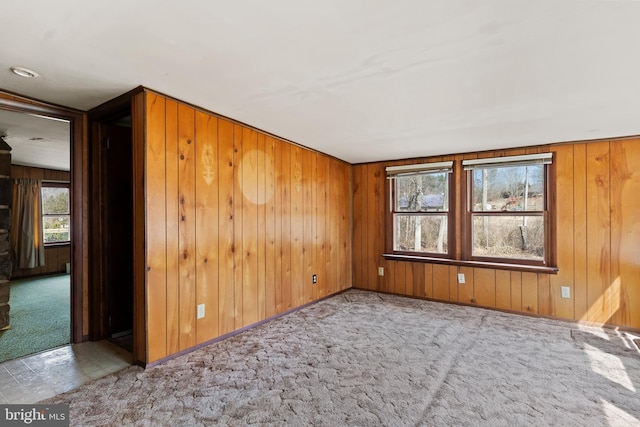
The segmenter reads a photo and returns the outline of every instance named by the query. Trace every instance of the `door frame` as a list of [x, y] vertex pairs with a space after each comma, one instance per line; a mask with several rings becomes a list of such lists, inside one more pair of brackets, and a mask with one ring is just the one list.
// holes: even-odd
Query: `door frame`
[[88, 139], [90, 147], [88, 157], [91, 173], [91, 195], [90, 204], [92, 208], [90, 227], [92, 237], [90, 246], [92, 256], [90, 262], [91, 271], [89, 300], [91, 329], [90, 340], [109, 339], [107, 284], [107, 267], [106, 216], [102, 205], [105, 195], [105, 187], [103, 167], [105, 158], [102, 148], [104, 133], [104, 124], [121, 117], [124, 112], [130, 112], [132, 120], [133, 190], [133, 273], [133, 362], [144, 366], [146, 360], [145, 269], [145, 247], [144, 174], [144, 88], [140, 86], [89, 111], [87, 116], [90, 135]]
[[0, 89], [0, 109], [10, 111], [67, 120], [70, 122], [70, 159], [71, 223], [72, 231], [70, 247], [71, 251], [71, 343], [79, 343], [88, 340], [88, 331], [84, 328], [89, 326], [85, 321], [85, 315], [84, 297], [88, 290], [83, 284], [88, 284], [88, 262], [86, 258], [88, 213], [87, 205], [88, 183], [88, 161], [86, 140], [87, 132], [87, 115], [81, 111], [48, 103], [19, 95]]

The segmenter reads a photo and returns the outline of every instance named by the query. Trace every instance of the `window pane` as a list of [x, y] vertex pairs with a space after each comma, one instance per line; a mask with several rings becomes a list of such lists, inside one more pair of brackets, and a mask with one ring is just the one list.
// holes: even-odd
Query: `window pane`
[[42, 208], [43, 214], [69, 214], [69, 188], [46, 187], [42, 187]]
[[521, 166], [481, 169], [473, 170], [473, 211], [544, 211], [544, 199], [543, 195], [544, 187], [544, 165]]
[[70, 241], [70, 217], [68, 216], [49, 216], [43, 218], [44, 240], [45, 243], [67, 242]]
[[473, 256], [514, 258], [536, 260], [544, 260], [544, 221], [542, 216], [487, 216], [473, 215]]
[[447, 215], [406, 215], [398, 214], [394, 216], [394, 250], [399, 251], [423, 252], [436, 253], [448, 253], [448, 248]]
[[412, 212], [427, 211], [448, 211], [448, 185], [449, 173], [425, 173], [421, 174], [405, 176], [399, 176], [395, 178], [396, 189], [395, 194], [396, 199], [395, 204], [396, 211]]

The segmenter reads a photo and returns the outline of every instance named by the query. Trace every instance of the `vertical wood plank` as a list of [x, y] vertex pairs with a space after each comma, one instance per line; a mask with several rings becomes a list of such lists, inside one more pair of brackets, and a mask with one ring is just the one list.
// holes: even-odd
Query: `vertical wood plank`
[[235, 305], [234, 260], [234, 156], [233, 150], [234, 128], [232, 123], [219, 118], [218, 123], [219, 183], [219, 239], [218, 243], [219, 257], [219, 331], [221, 335], [227, 334], [235, 329], [235, 319], [234, 315]]
[[265, 181], [267, 197], [267, 201], [265, 207], [266, 224], [265, 229], [266, 236], [265, 277], [266, 284], [265, 295], [266, 317], [274, 316], [278, 312], [276, 308], [276, 289], [277, 285], [276, 278], [276, 213], [275, 202], [276, 198], [275, 165], [276, 145], [273, 137], [267, 136], [265, 139]]
[[552, 295], [550, 291], [550, 280], [549, 275], [545, 274], [538, 274], [538, 314], [549, 316], [554, 315], [553, 306], [553, 300]]
[[196, 303], [195, 270], [195, 189], [194, 128], [195, 112], [193, 108], [180, 104], [178, 108], [179, 160], [179, 210], [180, 214], [179, 233], [179, 251], [180, 255], [179, 270], [179, 297], [180, 351], [196, 345]]
[[588, 301], [587, 288], [587, 189], [587, 177], [586, 144], [574, 144], [574, 193], [573, 197], [574, 201], [573, 208], [574, 234], [574, 272], [575, 300], [574, 302], [575, 320], [587, 320]]
[[367, 208], [366, 165], [356, 165], [353, 167], [354, 175], [353, 198], [354, 215], [353, 216], [353, 242], [354, 260], [353, 264], [354, 282], [355, 287], [367, 289], [371, 289], [370, 284], [366, 278], [366, 269], [367, 257], [365, 253], [366, 247], [366, 216]]
[[266, 142], [266, 136], [260, 132], [257, 136], [257, 180], [258, 190], [257, 197], [258, 201], [257, 206], [257, 265], [258, 269], [257, 276], [257, 316], [258, 320], [264, 320], [266, 317], [266, 254], [267, 241], [266, 206], [271, 195], [267, 193], [267, 156], [265, 150]]
[[506, 270], [496, 270], [495, 273], [496, 302], [496, 308], [506, 310], [511, 310], [511, 273]]
[[165, 124], [166, 140], [166, 223], [167, 252], [166, 257], [167, 281], [167, 302], [166, 307], [167, 317], [166, 321], [167, 335], [167, 355], [174, 354], [180, 351], [180, 325], [179, 321], [180, 311], [179, 301], [180, 295], [179, 283], [180, 279], [180, 273], [179, 262], [180, 258], [179, 237], [180, 216], [179, 205], [180, 194], [179, 189], [179, 167], [178, 130], [178, 105], [175, 101], [166, 99], [166, 120]]
[[352, 264], [352, 241], [353, 237], [352, 228], [352, 177], [351, 168], [347, 163], [340, 162], [340, 179], [339, 183], [341, 188], [338, 198], [341, 202], [340, 211], [341, 220], [339, 233], [340, 243], [340, 253], [339, 255], [340, 265], [339, 286], [336, 291], [344, 290], [353, 287]]
[[367, 240], [366, 244], [368, 264], [367, 267], [367, 275], [371, 288], [378, 289], [378, 280], [381, 283], [386, 281], [385, 277], [379, 277], [377, 272], [380, 265], [381, 259], [380, 255], [384, 252], [385, 233], [386, 225], [384, 222], [385, 209], [388, 209], [388, 201], [385, 197], [385, 188], [388, 184], [386, 178], [383, 165], [379, 164], [367, 164], [367, 171], [368, 198], [367, 203]]
[[243, 164], [242, 160], [243, 152], [243, 127], [237, 124], [233, 124], [233, 155], [234, 177], [233, 194], [233, 217], [234, 221], [233, 236], [233, 270], [234, 306], [233, 310], [234, 316], [234, 329], [238, 329], [245, 326], [243, 318], [243, 305], [244, 301], [243, 294], [244, 251], [243, 228], [244, 224], [243, 220], [244, 198], [242, 193], [243, 177]]
[[612, 218], [611, 235], [611, 292], [612, 316], [611, 323], [632, 328], [640, 328], [640, 288], [638, 280], [640, 276], [640, 252], [637, 247], [640, 240], [640, 177], [640, 139], [611, 142], [611, 214]]
[[459, 287], [457, 276], [458, 271], [458, 267], [451, 265], [449, 268], [449, 301], [455, 302], [459, 301], [458, 287]]
[[314, 234], [313, 225], [314, 223], [313, 218], [314, 214], [313, 205], [313, 165], [314, 153], [309, 150], [303, 150], [302, 155], [302, 168], [303, 174], [302, 178], [303, 194], [302, 204], [303, 222], [303, 250], [302, 248], [304, 270], [303, 277], [304, 289], [303, 296], [303, 303], [307, 303], [313, 301], [314, 284], [312, 282], [312, 278], [315, 273], [314, 268], [314, 257], [313, 240]]
[[242, 145], [240, 170], [242, 175], [240, 188], [242, 195], [242, 249], [241, 253], [242, 267], [242, 326], [247, 326], [255, 323], [259, 320], [258, 313], [258, 257], [257, 253], [258, 241], [258, 206], [261, 202], [259, 198], [259, 180], [258, 169], [259, 157], [257, 147], [257, 132], [244, 126], [242, 130]]
[[[474, 296], [474, 269], [470, 267], [461, 267], [458, 269], [458, 273], [463, 273], [465, 276], [465, 283], [458, 284], [458, 301], [464, 303], [476, 303]], [[457, 279], [457, 277], [453, 276], [452, 279]], [[457, 280], [454, 281], [457, 283]]]
[[411, 294], [416, 297], [423, 298], [426, 296], [425, 291], [425, 264], [421, 263], [411, 263], [409, 265], [412, 270], [412, 290]]
[[609, 170], [609, 141], [587, 143], [587, 257], [587, 289], [588, 305], [587, 318], [589, 322], [604, 323], [611, 318], [610, 307], [611, 300], [610, 295], [610, 229]]
[[[556, 211], [555, 216], [557, 236], [556, 240], [557, 250], [557, 258], [559, 269], [558, 274], [550, 276], [550, 296], [553, 302], [552, 309], [556, 316], [565, 319], [574, 319], [574, 302], [576, 295], [574, 284], [574, 167], [574, 158], [573, 145], [561, 145], [554, 148], [554, 166], [556, 173]], [[570, 287], [571, 298], [567, 299], [560, 298], [562, 286]]]
[[147, 334], [148, 360], [157, 360], [167, 356], [167, 272], [166, 259], [167, 253], [165, 205], [166, 204], [165, 171], [166, 150], [165, 145], [165, 99], [151, 93], [147, 95], [146, 116], [145, 122], [147, 127], [146, 156], [147, 191], [146, 204], [147, 215], [146, 222], [147, 270], [146, 279], [147, 287], [146, 291], [147, 297], [147, 321], [155, 327], [149, 329]]
[[327, 164], [328, 160], [325, 156], [318, 154], [316, 157], [316, 165], [314, 181], [316, 185], [314, 208], [316, 213], [315, 218], [316, 222], [315, 229], [315, 249], [314, 260], [316, 265], [315, 269], [318, 275], [318, 282], [314, 289], [314, 298], [317, 299], [325, 295], [325, 291], [327, 281], [327, 277], [325, 269], [326, 264], [325, 237], [326, 222], [325, 219], [327, 174], [329, 173]]
[[473, 272], [474, 278], [474, 298], [476, 304], [486, 307], [496, 307], [496, 271], [493, 269], [475, 268]]
[[281, 224], [281, 246], [280, 250], [282, 259], [282, 271], [281, 275], [282, 287], [282, 304], [281, 311], [285, 311], [292, 308], [292, 293], [291, 270], [292, 259], [291, 248], [292, 235], [291, 230], [291, 144], [281, 143], [281, 156], [282, 160], [281, 181], [281, 214], [280, 218]]
[[406, 267], [407, 263], [397, 261], [393, 263], [394, 265], [394, 291], [396, 294], [407, 295], [406, 291], [407, 287], [406, 285], [407, 281], [406, 272]]
[[437, 264], [433, 264], [433, 298], [438, 300], [449, 301], [449, 266], [445, 265]]
[[511, 310], [516, 311], [523, 311], [522, 302], [522, 272], [510, 271], [511, 281]]
[[303, 170], [302, 148], [293, 145], [291, 152], [291, 218], [290, 222], [291, 226], [291, 307], [296, 307], [304, 303], [304, 288], [309, 286], [311, 277], [304, 277], [304, 257], [303, 253], [304, 247], [304, 205]]
[[196, 179], [195, 186], [196, 208], [195, 228], [196, 238], [196, 305], [205, 304], [205, 317], [196, 320], [196, 343], [203, 343], [218, 336], [218, 246], [218, 157], [217, 134], [217, 118], [201, 112], [196, 112], [195, 121], [195, 171]]
[[427, 298], [434, 298], [433, 291], [433, 264], [424, 264], [424, 296]]
[[522, 272], [522, 311], [533, 313], [538, 313], [538, 279], [536, 273], [526, 272]]

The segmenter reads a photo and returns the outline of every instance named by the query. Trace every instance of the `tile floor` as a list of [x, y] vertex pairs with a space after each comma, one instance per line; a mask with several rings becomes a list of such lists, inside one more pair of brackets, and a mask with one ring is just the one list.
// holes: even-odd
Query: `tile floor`
[[123, 369], [130, 365], [132, 360], [131, 353], [107, 341], [99, 341], [71, 345], [9, 361], [0, 364], [0, 404], [13, 403], [31, 404], [78, 387], [83, 384]]

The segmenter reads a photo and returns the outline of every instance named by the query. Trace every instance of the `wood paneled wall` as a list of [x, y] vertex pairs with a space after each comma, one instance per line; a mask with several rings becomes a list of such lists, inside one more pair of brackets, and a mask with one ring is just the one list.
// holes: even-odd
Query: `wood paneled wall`
[[[66, 264], [71, 262], [71, 254], [70, 245], [63, 245], [61, 246], [49, 246], [45, 247], [45, 266], [31, 269], [18, 269], [13, 271], [12, 278], [15, 279], [23, 277], [40, 275], [62, 273], [66, 272]], [[42, 180], [70, 182], [70, 172], [17, 165], [12, 165], [12, 178], [38, 179]]]
[[[558, 275], [384, 260], [380, 255], [384, 252], [385, 212], [390, 202], [385, 197], [385, 167], [394, 164], [444, 160], [444, 158], [416, 159], [403, 162], [384, 162], [353, 166], [354, 185], [354, 287], [520, 312], [594, 323], [640, 328], [640, 196], [640, 139], [622, 139], [617, 140], [554, 145], [529, 149], [504, 150], [492, 153], [472, 153], [445, 158], [458, 161], [469, 158], [510, 155], [549, 150], [553, 152], [556, 174], [556, 203]], [[571, 298], [561, 299], [560, 286], [570, 286]], [[457, 272], [466, 273], [466, 284], [457, 284]], [[386, 269], [383, 278], [377, 275], [378, 265]]]
[[[147, 363], [153, 362], [344, 289], [351, 287], [351, 168], [348, 164], [275, 138], [151, 92], [145, 92], [146, 271]], [[205, 317], [197, 320], [197, 307], [200, 303], [205, 305]], [[317, 284], [312, 284], [312, 274], [317, 274]]]

